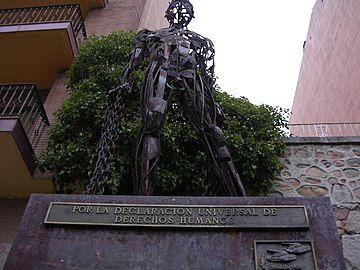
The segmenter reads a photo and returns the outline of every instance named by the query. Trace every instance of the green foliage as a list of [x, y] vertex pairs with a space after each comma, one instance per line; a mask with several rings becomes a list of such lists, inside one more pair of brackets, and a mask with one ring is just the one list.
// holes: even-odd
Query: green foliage
[[[96, 161], [102, 122], [107, 102], [107, 94], [114, 84], [124, 68], [132, 45], [133, 34], [120, 31], [105, 37], [92, 36], [82, 46], [68, 74], [69, 78], [68, 88], [70, 96], [56, 113], [57, 121], [51, 131], [48, 147], [39, 160], [39, 165], [42, 170], [47, 170], [55, 173], [54, 187], [56, 192], [69, 193], [83, 190], [91, 175]], [[264, 105], [258, 106], [252, 104], [245, 98], [235, 98], [218, 90], [215, 93], [215, 99], [223, 109], [226, 119], [220, 124], [225, 133], [227, 144], [247, 191], [251, 195], [264, 193], [272, 187], [272, 180], [281, 170], [279, 156], [284, 147], [282, 127], [286, 125], [283, 109]], [[204, 177], [201, 172], [204, 160], [203, 148], [194, 129], [184, 118], [174, 99], [165, 122], [162, 137], [162, 154], [157, 175], [155, 195], [198, 195], [202, 193], [201, 182]], [[117, 150], [111, 165], [111, 175], [106, 187], [106, 194], [131, 194], [131, 153], [133, 143], [140, 126], [139, 103], [141, 76], [141, 69], [137, 75], [137, 80], [127, 101], [117, 143]]]

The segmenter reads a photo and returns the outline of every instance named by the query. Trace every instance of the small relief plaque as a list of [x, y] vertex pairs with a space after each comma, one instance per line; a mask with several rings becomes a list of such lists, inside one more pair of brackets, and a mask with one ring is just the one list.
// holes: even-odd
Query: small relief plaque
[[255, 249], [255, 260], [256, 270], [317, 270], [316, 262], [313, 245], [311, 241], [255, 241], [254, 247]]

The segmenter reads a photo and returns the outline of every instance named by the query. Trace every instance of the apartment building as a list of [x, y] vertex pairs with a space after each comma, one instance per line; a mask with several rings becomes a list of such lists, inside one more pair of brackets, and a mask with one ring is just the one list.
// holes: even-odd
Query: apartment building
[[135, 31], [142, 28], [154, 29], [166, 26], [167, 22], [164, 18], [164, 12], [168, 4], [166, 0], [18, 0], [1, 0], [0, 5], [0, 144], [0, 197], [26, 197], [33, 193], [51, 192], [51, 182], [49, 176], [43, 176], [37, 170], [34, 156], [39, 154], [46, 147], [48, 130], [54, 122], [54, 113], [67, 96], [65, 88], [66, 78], [65, 72], [70, 67], [80, 45], [86, 37], [94, 33], [98, 35], [106, 35], [119, 29]]
[[356, 0], [341, 1], [337, 0], [317, 0], [313, 9], [307, 38], [304, 44], [304, 53], [295, 96], [292, 109], [291, 124], [291, 133], [295, 136], [316, 136], [321, 137], [344, 136], [360, 136], [360, 16], [360, 1]]
[[119, 29], [136, 31], [143, 28], [156, 29], [169, 25], [163, 16], [168, 4], [168, 0], [0, 0], [0, 7], [0, 189], [0, 269], [1, 267], [1, 258], [12, 241], [26, 203], [26, 198], [32, 193], [52, 193], [51, 175], [42, 175], [37, 168], [35, 161], [37, 156], [46, 148], [49, 129], [54, 123], [54, 113], [67, 97], [66, 86], [66, 72], [69, 68], [82, 42], [91, 34], [106, 35]]

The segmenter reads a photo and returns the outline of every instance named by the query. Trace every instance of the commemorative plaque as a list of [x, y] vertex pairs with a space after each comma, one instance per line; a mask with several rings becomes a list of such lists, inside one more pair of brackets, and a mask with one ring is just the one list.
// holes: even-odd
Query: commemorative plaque
[[11, 249], [4, 269], [178, 269], [275, 270], [312, 270], [316, 269], [339, 270], [346, 269], [329, 198], [299, 198], [183, 197], [113, 196], [55, 195], [32, 195], [24, 214], [20, 228]]
[[288, 228], [305, 229], [309, 227], [307, 214], [305, 206], [296, 206], [256, 205], [252, 206], [240, 205], [201, 205], [197, 206], [191, 205], [157, 205], [115, 204], [77, 203], [51, 202], [45, 220], [46, 224], [90, 225], [115, 226], [163, 227], [196, 227], [219, 228]]

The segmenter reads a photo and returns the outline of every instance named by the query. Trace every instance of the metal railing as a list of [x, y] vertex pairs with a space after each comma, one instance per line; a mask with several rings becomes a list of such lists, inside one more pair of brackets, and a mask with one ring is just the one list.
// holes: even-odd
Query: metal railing
[[289, 126], [290, 132], [290, 136], [295, 137], [333, 137], [356, 136], [360, 136], [360, 122], [353, 122], [343, 123], [320, 123], [298, 124], [290, 124]]
[[38, 91], [34, 84], [13, 84], [9, 85], [0, 85], [0, 119], [6, 117], [18, 117], [26, 133], [31, 144], [32, 144], [34, 150], [43, 132], [48, 125], [49, 127], [49, 122]]
[[66, 22], [71, 22], [71, 23], [78, 45], [80, 45], [82, 40], [86, 37], [86, 32], [83, 18], [79, 4], [70, 4], [68, 5], [60, 5], [46, 6], [34, 7], [22, 8], [4, 9], [0, 9], [0, 26], [11, 25], [17, 25], [30, 24], [43, 23]]

